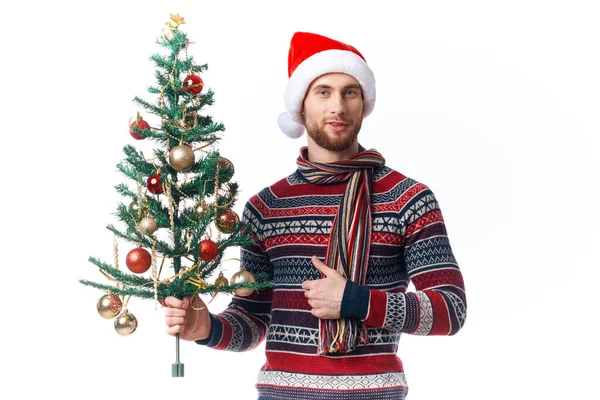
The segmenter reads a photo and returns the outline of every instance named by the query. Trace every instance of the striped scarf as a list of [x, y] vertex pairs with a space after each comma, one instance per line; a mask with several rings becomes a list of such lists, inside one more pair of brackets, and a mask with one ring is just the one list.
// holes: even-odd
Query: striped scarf
[[[365, 150], [359, 143], [359, 153], [345, 160], [329, 163], [317, 163], [308, 160], [308, 147], [302, 147], [297, 162], [299, 172], [310, 182], [318, 185], [323, 184], [340, 183], [348, 180], [330, 235], [325, 260], [325, 264], [341, 273], [344, 277], [361, 285], [365, 285], [372, 228], [370, 197], [371, 182], [374, 168], [384, 165], [385, 160], [376, 149]], [[367, 328], [359, 319], [353, 317], [334, 320], [319, 320], [319, 354], [351, 351], [361, 342], [368, 342]]]

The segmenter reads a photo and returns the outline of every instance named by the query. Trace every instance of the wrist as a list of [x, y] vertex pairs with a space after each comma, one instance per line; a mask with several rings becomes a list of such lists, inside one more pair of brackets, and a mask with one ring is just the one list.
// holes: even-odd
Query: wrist
[[208, 317], [209, 315], [208, 329], [205, 334], [199, 336], [205, 336], [204, 338], [200, 338], [195, 340], [196, 344], [206, 345], [212, 347], [217, 344], [222, 332], [222, 323], [216, 316], [209, 312]]
[[368, 286], [362, 286], [350, 280], [347, 280], [345, 287], [341, 305], [340, 316], [341, 318], [354, 317], [364, 320], [367, 316], [369, 304], [370, 290]]

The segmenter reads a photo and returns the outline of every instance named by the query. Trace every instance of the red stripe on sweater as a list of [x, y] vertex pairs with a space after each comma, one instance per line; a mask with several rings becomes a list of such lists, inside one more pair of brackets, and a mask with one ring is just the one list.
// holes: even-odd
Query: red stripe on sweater
[[424, 215], [419, 218], [412, 224], [408, 226], [406, 232], [406, 236], [408, 237], [420, 230], [434, 223], [443, 222], [442, 212], [438, 209], [430, 212]]
[[[274, 195], [280, 198], [294, 197], [299, 196], [304, 196], [308, 193], [315, 191], [311, 188], [315, 185], [307, 183], [291, 185], [285, 179], [276, 183], [270, 187], [271, 190]], [[346, 188], [346, 183], [340, 183], [342, 184], [319, 185], [319, 193], [323, 195], [339, 195], [343, 194]]]
[[305, 355], [281, 352], [267, 351], [267, 361], [263, 367], [263, 370], [274, 370], [299, 373], [331, 375], [362, 374], [369, 374], [395, 372], [403, 372], [403, 364], [396, 354], [388, 354], [348, 357], [329, 357], [313, 355]]
[[408, 178], [399, 172], [394, 170], [390, 170], [388, 174], [382, 177], [378, 180], [373, 182], [372, 188], [374, 193], [379, 192], [388, 191], [399, 183]]
[[373, 232], [371, 236], [371, 243], [380, 244], [386, 244], [399, 246], [402, 241], [402, 237], [397, 234], [392, 234], [384, 232]]
[[373, 204], [371, 205], [372, 213], [385, 212], [396, 212], [398, 211], [397, 206], [393, 200], [392, 202], [384, 203]]
[[411, 276], [411, 279], [414, 285], [417, 290], [423, 290], [429, 288], [440, 286], [451, 285], [458, 287], [464, 290], [464, 283], [462, 275], [458, 269], [448, 268], [441, 268], [439, 269], [427, 271]]
[[303, 290], [288, 290], [280, 289], [275, 291], [273, 297], [272, 309], [299, 310], [305, 310], [309, 311], [313, 308], [308, 304], [308, 299], [307, 299]]
[[279, 209], [275, 208], [271, 209], [261, 202], [257, 202], [256, 204], [253, 204], [263, 217], [276, 218], [305, 215], [336, 215], [339, 206], [308, 206], [306, 207], [300, 206], [292, 208], [283, 208]]
[[232, 335], [232, 331], [230, 326], [228, 322], [223, 318], [218, 315], [217, 316], [217, 317], [222, 323], [223, 328], [222, 333], [221, 339], [218, 344], [213, 348], [221, 350], [228, 347], [231, 341]]
[[328, 241], [328, 235], [302, 234], [289, 234], [287, 235], [283, 235], [271, 237], [264, 241], [265, 246], [269, 248], [276, 246], [293, 244], [310, 245], [326, 245]]
[[[251, 203], [260, 213], [263, 217], [276, 218], [304, 215], [317, 215], [321, 216], [330, 215], [334, 215], [337, 213], [339, 206], [327, 206], [323, 205], [319, 206], [299, 206], [291, 208], [283, 208], [279, 209], [275, 208], [271, 209], [266, 206], [262, 201], [258, 200], [259, 201], [251, 201]], [[385, 212], [398, 212], [395, 202], [389, 202], [387, 203], [379, 203], [370, 205], [372, 213]], [[373, 193], [371, 195], [372, 198]]]
[[450, 332], [450, 328], [449, 313], [446, 302], [441, 294], [435, 291], [431, 290], [424, 291], [429, 298], [432, 306], [433, 312], [433, 325], [429, 335], [446, 335]]
[[400, 210], [410, 201], [413, 200], [416, 194], [428, 188], [425, 184], [418, 183], [413, 186], [404, 192], [399, 198], [397, 202], [398, 205]]
[[383, 327], [385, 321], [387, 306], [387, 293], [383, 291], [371, 289], [370, 292], [369, 308], [367, 314], [367, 316], [364, 321], [368, 326], [377, 327]]

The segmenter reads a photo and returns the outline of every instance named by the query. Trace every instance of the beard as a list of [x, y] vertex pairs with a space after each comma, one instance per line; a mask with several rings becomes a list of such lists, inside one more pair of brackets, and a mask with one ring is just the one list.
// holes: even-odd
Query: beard
[[356, 139], [360, 131], [362, 124], [362, 118], [359, 118], [354, 125], [349, 124], [347, 130], [341, 133], [327, 133], [325, 125], [319, 126], [318, 122], [314, 121], [306, 121], [306, 130], [309, 137], [311, 137], [318, 146], [327, 150], [337, 152], [346, 150], [352, 146]]

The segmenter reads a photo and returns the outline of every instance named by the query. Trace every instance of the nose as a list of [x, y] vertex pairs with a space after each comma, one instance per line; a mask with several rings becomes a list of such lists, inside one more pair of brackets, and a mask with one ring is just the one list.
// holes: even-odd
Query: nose
[[336, 94], [331, 96], [331, 100], [330, 109], [331, 114], [345, 114], [346, 112], [346, 104], [342, 94], [340, 93], [336, 93]]

